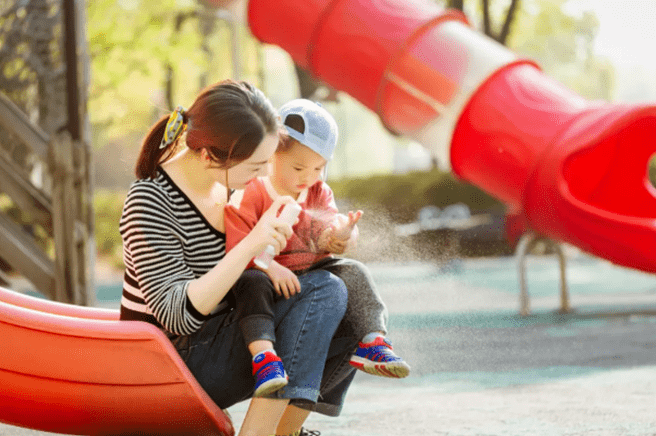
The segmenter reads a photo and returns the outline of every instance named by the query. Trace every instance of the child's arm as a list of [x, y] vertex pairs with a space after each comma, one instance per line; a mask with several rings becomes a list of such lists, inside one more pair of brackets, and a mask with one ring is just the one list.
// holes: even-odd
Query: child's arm
[[300, 283], [296, 275], [289, 269], [274, 260], [270, 262], [269, 269], [263, 270], [272, 281], [276, 292], [279, 296], [283, 296], [287, 299], [296, 294], [301, 292], [301, 288]]
[[337, 224], [337, 219], [340, 214], [337, 208], [331, 188], [324, 182], [312, 187], [310, 192], [314, 194], [308, 196], [313, 199], [308, 201], [308, 208], [312, 210], [311, 219], [311, 233], [307, 235], [309, 238], [310, 245], [320, 252], [332, 252], [328, 246], [328, 242], [332, 233], [334, 224]]

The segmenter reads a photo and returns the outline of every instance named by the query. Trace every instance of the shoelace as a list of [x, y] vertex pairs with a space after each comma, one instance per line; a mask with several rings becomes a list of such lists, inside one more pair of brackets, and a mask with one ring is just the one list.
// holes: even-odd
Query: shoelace
[[258, 375], [261, 377], [266, 377], [272, 373], [278, 373], [282, 376], [283, 372], [278, 366], [278, 365], [273, 364], [269, 364], [265, 366], [260, 370]]
[[387, 360], [388, 361], [397, 361], [401, 359], [393, 354], [389, 348], [378, 346], [374, 347], [371, 347], [366, 354], [366, 358], [370, 360], [379, 362]]

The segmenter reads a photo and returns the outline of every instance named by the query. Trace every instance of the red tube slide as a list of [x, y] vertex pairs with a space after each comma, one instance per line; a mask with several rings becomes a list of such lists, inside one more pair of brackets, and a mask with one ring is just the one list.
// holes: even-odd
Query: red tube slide
[[656, 253], [653, 248], [656, 241], [656, 191], [648, 179], [648, 161], [656, 151], [656, 106], [630, 106], [588, 103], [556, 82], [547, 79], [534, 68], [522, 66], [502, 70], [485, 83], [469, 103], [459, 121], [453, 137], [451, 160], [455, 173], [495, 195], [520, 212], [532, 228], [557, 240], [565, 241], [617, 264], [656, 273]]
[[156, 327], [147, 323], [134, 321], [119, 321], [119, 311], [70, 305], [22, 295], [0, 287], [0, 422], [50, 432], [98, 436], [121, 434], [231, 436], [235, 434], [230, 418], [217, 406], [197, 382], [167, 337]]
[[461, 12], [445, 10], [427, 0], [249, 0], [248, 19], [252, 33], [263, 42], [278, 45], [290, 54], [295, 62], [335, 88], [348, 93], [377, 113], [388, 130], [413, 138], [428, 147], [461, 178], [476, 185], [505, 202], [512, 213], [522, 216], [530, 229], [557, 240], [567, 242], [620, 265], [656, 273], [656, 192], [647, 178], [648, 161], [656, 151], [656, 106], [634, 106], [589, 102], [542, 74], [535, 62], [519, 58], [504, 47], [470, 28]]

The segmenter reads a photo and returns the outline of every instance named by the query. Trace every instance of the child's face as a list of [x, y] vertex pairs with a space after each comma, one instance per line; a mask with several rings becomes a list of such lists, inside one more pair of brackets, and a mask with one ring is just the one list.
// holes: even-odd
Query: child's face
[[272, 177], [276, 185], [286, 192], [280, 194], [296, 196], [303, 190], [311, 186], [319, 180], [327, 161], [321, 156], [307, 147], [294, 140], [290, 149], [286, 151], [279, 151], [275, 153], [273, 161], [273, 172]]

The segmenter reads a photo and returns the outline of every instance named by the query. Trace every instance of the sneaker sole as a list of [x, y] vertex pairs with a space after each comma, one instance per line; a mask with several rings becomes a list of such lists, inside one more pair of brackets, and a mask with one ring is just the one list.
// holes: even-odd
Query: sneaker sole
[[288, 379], [274, 379], [266, 382], [259, 386], [257, 390], [252, 394], [256, 397], [266, 396], [282, 388], [288, 384]]
[[352, 356], [349, 363], [356, 368], [369, 374], [391, 378], [403, 378], [408, 376], [411, 368], [405, 362], [379, 363], [375, 362], [355, 356]]

